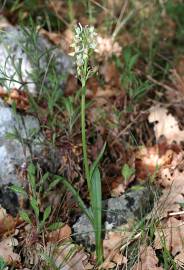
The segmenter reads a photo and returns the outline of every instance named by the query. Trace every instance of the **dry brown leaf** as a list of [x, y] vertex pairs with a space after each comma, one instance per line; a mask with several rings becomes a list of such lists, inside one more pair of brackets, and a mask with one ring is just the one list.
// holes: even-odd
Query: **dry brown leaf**
[[73, 39], [73, 31], [69, 28], [68, 28], [62, 33], [54, 32], [50, 32], [42, 28], [42, 29], [38, 30], [40, 31], [38, 32], [47, 38], [54, 44], [58, 46], [65, 52], [68, 53], [71, 51], [71, 46]]
[[69, 75], [67, 79], [66, 86], [64, 92], [65, 96], [69, 96], [73, 95], [77, 91], [79, 87], [78, 86], [78, 81], [76, 77], [74, 75], [70, 74]]
[[120, 244], [123, 240], [128, 239], [129, 235], [130, 237], [129, 227], [132, 225], [128, 224], [124, 224], [126, 225], [119, 226], [116, 231], [107, 231], [105, 237], [105, 239], [103, 241], [103, 245], [104, 249], [105, 257], [110, 253], [110, 251], [116, 248], [118, 244]]
[[176, 263], [179, 268], [180, 266], [182, 270], [184, 267], [184, 249], [183, 251], [179, 253], [179, 254], [175, 256], [174, 260]]
[[128, 263], [127, 262], [127, 258], [121, 254], [117, 252], [114, 256], [112, 260], [115, 264], [116, 262], [116, 265], [120, 265]]
[[111, 193], [111, 197], [118, 197], [122, 195], [125, 191], [125, 185], [123, 183], [119, 183], [113, 182], [112, 184]]
[[105, 254], [106, 256], [109, 252], [109, 251], [114, 249], [121, 240], [124, 235], [125, 237], [125, 233], [120, 232], [116, 231], [111, 231], [107, 233], [105, 238], [103, 242], [103, 245]]
[[156, 254], [152, 247], [150, 246], [144, 247], [146, 246], [141, 246], [140, 251], [140, 259], [139, 263], [138, 263], [134, 266], [133, 270], [163, 270], [163, 268], [162, 267], [158, 267], [158, 257], [157, 259]]
[[57, 45], [61, 45], [60, 44], [62, 37], [61, 33], [50, 32], [44, 29], [44, 28], [40, 28], [42, 29], [39, 29], [39, 33], [41, 34], [50, 40], [53, 44]]
[[114, 269], [116, 266], [117, 265], [113, 262], [110, 261], [103, 263], [102, 267], [104, 268], [101, 268], [106, 270], [109, 269]]
[[79, 247], [70, 242], [64, 244], [63, 245], [57, 246], [51, 243], [48, 243], [47, 248], [47, 249], [50, 255], [51, 253], [56, 266], [59, 267], [60, 270], [85, 270], [85, 264], [86, 266], [88, 262], [87, 258], [88, 260], [87, 254], [83, 252], [85, 251], [79, 249]]
[[19, 254], [13, 252], [13, 247], [18, 245], [18, 243], [17, 239], [9, 237], [5, 239], [0, 242], [0, 257], [2, 257], [5, 262], [9, 265], [19, 265], [21, 260]]
[[73, 29], [67, 28], [64, 32], [62, 38], [61, 43], [60, 41], [60, 46], [64, 51], [64, 52], [68, 53], [71, 52], [71, 47], [70, 45], [72, 44], [74, 36], [74, 34], [72, 30]]
[[48, 237], [48, 241], [51, 242], [56, 242], [68, 239], [69, 238], [70, 238], [72, 232], [70, 226], [66, 224], [67, 225], [65, 225], [61, 228], [56, 230], [49, 233]]
[[114, 54], [118, 56], [120, 56], [122, 50], [118, 42], [114, 42], [112, 38], [110, 37], [101, 37], [99, 34], [97, 37], [97, 47], [96, 52], [101, 59], [107, 59], [109, 58]]
[[17, 219], [12, 217], [11, 215], [7, 214], [6, 210], [4, 208], [0, 207], [0, 234], [8, 233], [12, 232], [12, 230], [14, 231], [18, 222], [18, 220]]
[[174, 156], [172, 163], [168, 166], [160, 170], [160, 176], [159, 183], [166, 188], [163, 191], [162, 195], [158, 201], [156, 203], [154, 208], [152, 212], [152, 214], [156, 216], [160, 219], [167, 217], [169, 213], [176, 212], [180, 211], [181, 205], [184, 201], [184, 174], [183, 153], [178, 154]]
[[150, 113], [149, 118], [148, 117], [149, 122], [154, 124], [154, 128], [155, 136], [158, 143], [160, 137], [164, 135], [166, 139], [168, 144], [172, 144], [174, 142], [178, 143], [178, 144], [183, 141], [184, 141], [184, 131], [181, 131], [179, 128], [178, 122], [177, 121], [172, 114], [171, 114], [164, 108], [159, 106], [155, 106], [150, 109]]
[[156, 173], [158, 173], [159, 168], [166, 165], [167, 164], [171, 163], [173, 156], [174, 152], [171, 150], [167, 150], [164, 155], [160, 156], [159, 153], [159, 148], [156, 144], [156, 146], [148, 148], [144, 147], [137, 151], [135, 156], [135, 160], [136, 176], [140, 179], [145, 179], [148, 175], [152, 175]]
[[90, 264], [92, 263], [87, 263], [87, 265], [85, 265], [85, 270], [90, 270], [94, 269], [94, 265]]
[[120, 86], [120, 78], [119, 73], [115, 64], [116, 63], [109, 63], [107, 60], [103, 65], [100, 70], [100, 72], [104, 77], [105, 82], [108, 84], [118, 87]]
[[8, 22], [8, 21], [4, 16], [0, 15], [0, 29], [3, 29], [8, 27], [12, 25]]
[[[132, 226], [131, 222], [131, 220], [129, 224], [125, 224], [116, 228], [118, 230], [114, 231], [107, 231], [105, 237], [105, 238], [103, 241], [104, 254], [105, 260], [103, 266], [104, 268], [104, 264], [109, 266], [109, 262], [113, 261], [117, 259], [116, 254], [119, 254], [119, 249], [118, 249], [122, 244], [123, 241], [127, 242], [129, 238], [131, 233], [129, 232], [131, 231], [130, 227]], [[125, 261], [122, 257], [122, 263], [126, 262]], [[115, 259], [112, 258], [116, 257], [115, 258]], [[111, 225], [110, 223], [109, 226]]]
[[25, 91], [21, 91], [15, 88], [14, 88], [9, 91], [8, 91], [0, 86], [0, 97], [2, 97], [6, 104], [11, 105], [15, 102], [18, 109], [27, 111], [29, 108], [29, 99], [28, 95]]
[[162, 249], [164, 244], [168, 250], [171, 251], [172, 255], [175, 256], [176, 254], [184, 251], [184, 225], [183, 221], [179, 220], [174, 217], [170, 217], [167, 221], [167, 222], [163, 224], [163, 228], [162, 226], [161, 228], [156, 230], [155, 237], [154, 245], [155, 249]]

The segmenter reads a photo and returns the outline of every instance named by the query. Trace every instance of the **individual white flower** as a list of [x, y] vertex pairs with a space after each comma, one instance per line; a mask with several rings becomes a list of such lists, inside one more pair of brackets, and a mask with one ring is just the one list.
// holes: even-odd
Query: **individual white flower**
[[79, 67], [83, 65], [84, 62], [81, 54], [78, 54], [76, 57], [76, 61], [78, 67], [79, 65]]
[[97, 45], [96, 43], [91, 43], [90, 46], [91, 49], [95, 50]]

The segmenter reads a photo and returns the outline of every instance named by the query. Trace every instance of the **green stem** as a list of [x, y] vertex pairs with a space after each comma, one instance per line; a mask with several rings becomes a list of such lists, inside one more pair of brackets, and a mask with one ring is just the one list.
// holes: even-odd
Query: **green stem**
[[[87, 182], [89, 193], [91, 193], [90, 173], [88, 161], [87, 152], [86, 131], [85, 122], [85, 97], [86, 87], [85, 84], [82, 88], [81, 106], [81, 120], [82, 138], [83, 156], [83, 161], [85, 170], [85, 174]], [[91, 199], [91, 196], [90, 197]]]

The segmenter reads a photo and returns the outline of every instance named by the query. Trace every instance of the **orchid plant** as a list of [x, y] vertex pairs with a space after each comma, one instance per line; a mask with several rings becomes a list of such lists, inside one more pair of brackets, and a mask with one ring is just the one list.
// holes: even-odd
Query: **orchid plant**
[[89, 220], [94, 230], [95, 235], [96, 249], [97, 264], [101, 264], [103, 260], [102, 233], [102, 203], [101, 180], [100, 172], [98, 166], [100, 160], [104, 152], [105, 148], [105, 143], [98, 157], [90, 167], [87, 152], [86, 125], [85, 126], [86, 118], [85, 114], [86, 104], [86, 88], [87, 80], [94, 74], [94, 70], [89, 66], [90, 57], [91, 57], [95, 50], [97, 45], [96, 40], [97, 35], [93, 26], [87, 26], [83, 27], [80, 23], [75, 29], [74, 43], [71, 46], [74, 50], [70, 55], [74, 56], [76, 64], [77, 70], [77, 76], [80, 81], [82, 86], [81, 91], [81, 121], [82, 139], [83, 155], [83, 159], [85, 174], [86, 179], [89, 193], [90, 203], [91, 208], [88, 210], [78, 193], [67, 180], [63, 179], [63, 182], [68, 189], [73, 193], [73, 195], [81, 208], [84, 212]]

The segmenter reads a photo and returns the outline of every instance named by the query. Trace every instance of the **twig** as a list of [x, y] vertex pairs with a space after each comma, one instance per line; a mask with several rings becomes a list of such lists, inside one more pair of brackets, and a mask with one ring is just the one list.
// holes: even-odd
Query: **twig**
[[117, 135], [117, 139], [118, 138], [122, 135], [129, 129], [130, 129], [131, 126], [136, 123], [139, 118], [142, 114], [147, 113], [147, 111], [143, 111], [135, 117], [134, 121], [132, 121]]
[[125, 248], [138, 239], [139, 239], [140, 235], [141, 237], [141, 232], [140, 232], [136, 234], [133, 239], [130, 240], [120, 248], [120, 251], [123, 251]]
[[122, 7], [119, 18], [118, 18], [115, 29], [114, 28], [114, 32], [113, 34], [112, 37], [114, 40], [115, 36], [114, 38], [113, 35], [117, 35], [115, 34], [114, 33], [116, 33], [117, 29], [118, 29], [118, 25], [122, 24], [121, 23], [121, 19], [122, 21], [123, 16], [128, 5], [128, 1], [126, 0]]
[[155, 84], [160, 86], [169, 91], [173, 91], [173, 88], [165, 84], [160, 82], [153, 78], [149, 75], [146, 76], [147, 79]]
[[174, 216], [183, 215], [184, 213], [184, 211], [179, 211], [177, 212], [170, 213], [167, 215], [171, 217], [172, 216]]

